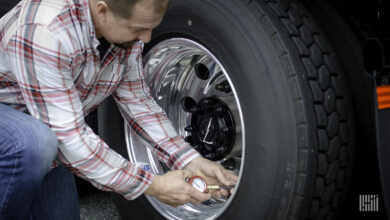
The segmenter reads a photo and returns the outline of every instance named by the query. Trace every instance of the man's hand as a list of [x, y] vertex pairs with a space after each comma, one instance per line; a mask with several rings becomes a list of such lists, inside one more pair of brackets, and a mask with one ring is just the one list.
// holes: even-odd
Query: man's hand
[[155, 197], [162, 202], [172, 206], [182, 205], [186, 203], [200, 204], [202, 202], [210, 199], [211, 195], [208, 193], [201, 193], [184, 180], [193, 176], [192, 172], [188, 170], [178, 170], [176, 171], [169, 172], [164, 175], [156, 175], [152, 183], [149, 187], [145, 192], [146, 195], [150, 195]]
[[[203, 177], [206, 181], [208, 185], [223, 185], [227, 186], [237, 183], [238, 177], [231, 172], [227, 170], [219, 164], [215, 162], [206, 159], [202, 157], [198, 157], [192, 161], [183, 168], [183, 171], [187, 170], [192, 172], [195, 176], [199, 176]], [[212, 193], [213, 196], [218, 198], [222, 196], [228, 196], [229, 192], [225, 189], [219, 189]], [[233, 188], [230, 192], [231, 193], [233, 192]]]

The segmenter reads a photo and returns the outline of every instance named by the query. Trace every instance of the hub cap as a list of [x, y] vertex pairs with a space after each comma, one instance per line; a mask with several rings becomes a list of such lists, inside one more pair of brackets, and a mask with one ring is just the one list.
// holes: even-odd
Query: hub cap
[[222, 101], [216, 97], [208, 97], [201, 100], [198, 104], [194, 106], [195, 101], [188, 97], [182, 98], [182, 106], [184, 110], [189, 112], [192, 108], [197, 110], [192, 112], [191, 125], [184, 129], [192, 135], [187, 136], [185, 140], [191, 144], [196, 149], [206, 158], [212, 160], [221, 160], [232, 150], [235, 140], [235, 125], [234, 118], [228, 106]]

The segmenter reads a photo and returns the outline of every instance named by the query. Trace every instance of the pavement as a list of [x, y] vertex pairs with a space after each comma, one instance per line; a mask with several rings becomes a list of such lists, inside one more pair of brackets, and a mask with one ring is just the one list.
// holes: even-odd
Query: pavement
[[111, 198], [111, 193], [101, 191], [92, 186], [91, 184], [77, 178], [76, 181], [78, 186], [79, 194], [80, 220], [122, 220], [118, 211]]
[[102, 192], [95, 192], [84, 196], [79, 200], [80, 210], [80, 219], [83, 220], [122, 220], [117, 209], [116, 208], [110, 196], [110, 193]]

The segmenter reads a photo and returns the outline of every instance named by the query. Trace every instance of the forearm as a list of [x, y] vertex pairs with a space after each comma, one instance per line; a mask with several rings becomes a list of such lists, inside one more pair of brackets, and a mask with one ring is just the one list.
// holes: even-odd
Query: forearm
[[72, 135], [69, 136], [69, 131], [67, 137], [61, 136], [61, 132], [55, 132], [58, 134], [60, 144], [58, 158], [63, 164], [71, 169], [74, 173], [82, 178], [87, 180], [99, 189], [107, 191], [113, 191], [122, 195], [127, 199], [134, 199], [143, 193], [152, 182], [154, 175], [135, 166], [111, 149], [96, 135], [92, 131], [89, 127], [85, 127], [82, 131], [74, 131]]
[[157, 111], [151, 111], [146, 108], [139, 112], [135, 112], [134, 108], [138, 109], [141, 107], [134, 107], [135, 103], [131, 105], [122, 102], [116, 97], [115, 97], [122, 115], [128, 123], [131, 128], [137, 133], [139, 137], [146, 141], [151, 148], [152, 152], [158, 157], [160, 161], [167, 165], [172, 170], [182, 169], [187, 164], [194, 159], [201, 155], [188, 144], [188, 143], [184, 141], [183, 137], [177, 134], [170, 121], [160, 107], [152, 105], [156, 105], [153, 100], [148, 101], [144, 99], [142, 104], [145, 106], [154, 106], [148, 109], [157, 109]]

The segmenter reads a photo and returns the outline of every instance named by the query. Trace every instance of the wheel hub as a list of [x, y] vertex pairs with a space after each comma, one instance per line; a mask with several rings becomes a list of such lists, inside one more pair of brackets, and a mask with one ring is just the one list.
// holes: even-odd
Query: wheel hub
[[208, 97], [204, 98], [197, 103], [190, 97], [185, 97], [182, 101], [182, 106], [185, 111], [192, 113], [191, 121], [191, 125], [190, 125], [184, 129], [192, 135], [186, 137], [186, 141], [190, 143], [196, 149], [206, 158], [213, 160], [219, 160], [225, 157], [233, 148], [235, 141], [235, 124], [233, 116], [228, 106], [221, 100], [215, 97]]

